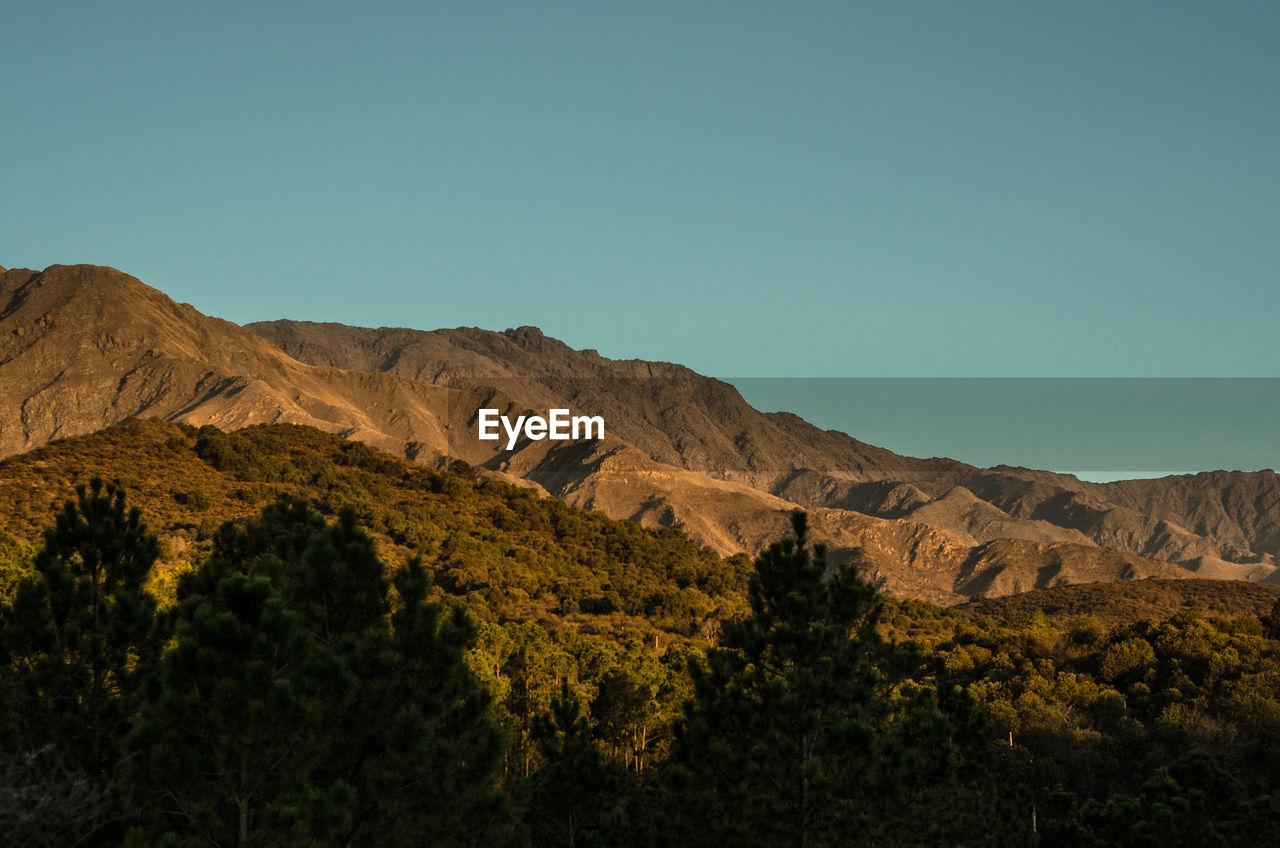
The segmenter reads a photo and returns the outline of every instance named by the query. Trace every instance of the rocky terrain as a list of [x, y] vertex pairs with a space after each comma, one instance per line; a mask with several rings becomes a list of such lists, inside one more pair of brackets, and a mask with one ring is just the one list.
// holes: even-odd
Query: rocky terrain
[[[724, 553], [753, 552], [785, 529], [787, 513], [798, 506], [811, 510], [815, 535], [899, 594], [948, 603], [976, 594], [996, 595], [1063, 584], [1153, 576], [1272, 580], [1280, 544], [1280, 489], [1274, 472], [1208, 474], [1098, 485], [1065, 475], [1015, 468], [980, 469], [950, 460], [906, 458], [783, 413], [765, 414], [750, 407], [732, 386], [669, 363], [605, 359], [593, 351], [577, 351], [529, 327], [502, 332], [468, 329], [425, 331], [277, 321], [243, 327], [199, 313], [117, 270], [93, 266], [54, 266], [44, 271], [7, 270], [0, 279], [0, 457], [137, 417], [237, 428], [262, 423], [302, 423], [438, 467], [457, 457], [495, 476], [522, 483], [571, 503], [653, 526], [673, 526]], [[512, 453], [475, 438], [476, 410], [483, 405], [514, 413], [560, 407], [605, 416], [610, 434], [601, 442], [522, 441]]]
[[1274, 573], [1280, 546], [1280, 481], [1274, 472], [1218, 472], [1095, 485], [1064, 474], [1007, 467], [984, 469], [945, 459], [914, 459], [866, 444], [840, 432], [822, 430], [791, 414], [757, 412], [729, 385], [673, 364], [606, 360], [593, 351], [576, 351], [530, 327], [498, 333], [471, 328], [428, 332], [394, 328], [365, 329], [333, 324], [275, 321], [247, 326], [302, 361], [347, 369], [394, 374], [442, 386], [496, 385], [512, 396], [603, 411], [612, 432], [653, 459], [721, 480], [738, 482], [807, 508], [829, 508], [923, 524], [943, 530], [962, 544], [977, 545], [1002, 539], [1100, 546], [1176, 563], [1205, 577], [1262, 580]]

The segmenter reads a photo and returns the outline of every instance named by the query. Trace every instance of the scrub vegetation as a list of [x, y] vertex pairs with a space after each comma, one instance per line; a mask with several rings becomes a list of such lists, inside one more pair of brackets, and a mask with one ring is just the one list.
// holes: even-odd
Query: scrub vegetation
[[1157, 580], [1133, 617], [1100, 586], [1070, 603], [1036, 603], [1036, 595], [951, 609], [886, 598], [849, 568], [832, 569], [798, 513], [790, 535], [756, 557], [722, 558], [673, 530], [654, 531], [579, 510], [455, 465], [439, 472], [305, 427], [271, 426], [232, 432], [137, 421], [0, 462], [0, 829], [12, 845], [1255, 845], [1277, 841], [1280, 746], [1280, 615], [1248, 587], [1198, 606]]

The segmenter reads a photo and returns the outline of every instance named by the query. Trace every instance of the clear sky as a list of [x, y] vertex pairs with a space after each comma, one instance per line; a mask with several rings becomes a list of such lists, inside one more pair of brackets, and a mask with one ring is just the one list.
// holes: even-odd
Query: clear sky
[[10, 3], [1, 17], [0, 264], [12, 267], [84, 262], [113, 265], [208, 313], [240, 322], [283, 317], [371, 325], [511, 327], [526, 324], [603, 355], [677, 361], [718, 377], [1280, 377], [1280, 4], [1274, 2], [860, 3], [645, 2], [247, 3]]

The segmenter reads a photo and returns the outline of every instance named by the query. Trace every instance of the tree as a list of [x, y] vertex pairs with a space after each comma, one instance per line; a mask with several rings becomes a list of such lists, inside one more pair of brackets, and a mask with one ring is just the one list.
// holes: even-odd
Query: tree
[[599, 728], [601, 737], [610, 744], [613, 758], [622, 762], [627, 769], [637, 772], [642, 772], [651, 735], [658, 721], [659, 702], [657, 696], [662, 682], [656, 679], [657, 661], [643, 664], [632, 659], [644, 656], [640, 651], [620, 657], [621, 662], [604, 673], [598, 681], [597, 693], [591, 704], [591, 714]]
[[126, 768], [125, 783], [143, 826], [132, 837], [133, 844], [220, 845], [282, 845], [333, 836], [338, 824], [321, 814], [325, 802], [340, 802], [347, 787], [336, 787], [324, 797], [308, 779], [318, 763], [317, 734], [323, 724], [321, 657], [309, 651], [308, 633], [267, 577], [231, 574], [218, 581], [216, 596], [187, 596], [177, 615], [176, 644], [151, 671], [138, 724], [127, 740], [133, 755]]
[[566, 680], [562, 682], [559, 694], [552, 697], [549, 710], [535, 717], [533, 732], [542, 762], [540, 767], [524, 786], [526, 798], [524, 810], [526, 828], [534, 847], [613, 845], [618, 844], [617, 835], [626, 823], [627, 775], [622, 766], [606, 761], [593, 736], [580, 702]]
[[398, 845], [428, 833], [434, 845], [465, 844], [492, 834], [503, 825], [493, 784], [501, 749], [500, 731], [486, 718], [487, 699], [461, 658], [475, 631], [460, 608], [447, 611], [426, 601], [430, 583], [419, 562], [409, 562], [389, 581], [369, 539], [346, 510], [332, 526], [302, 502], [282, 498], [242, 531], [228, 524], [218, 533], [211, 557], [180, 585], [176, 646], [151, 669], [145, 706], [129, 743], [136, 755], [129, 772], [131, 794], [138, 808], [158, 807], [134, 838], [141, 845], [165, 835], [176, 844], [277, 844]]
[[428, 837], [431, 845], [491, 845], [508, 834], [510, 812], [495, 787], [504, 747], [504, 735], [489, 717], [489, 697], [464, 663], [464, 653], [475, 638], [475, 628], [462, 606], [444, 607], [426, 602], [430, 581], [420, 562], [412, 559], [394, 575], [390, 638], [377, 633], [352, 658], [358, 684], [338, 713], [346, 718], [346, 743], [340, 744], [330, 761], [333, 772], [356, 790], [347, 843], [377, 846], [403, 846]]
[[1181, 846], [1243, 846], [1275, 844], [1280, 836], [1274, 800], [1269, 796], [1250, 797], [1240, 783], [1221, 769], [1208, 754], [1198, 749], [1157, 770], [1136, 796], [1117, 794], [1103, 802], [1089, 802], [1080, 810], [1066, 793], [1061, 793], [1059, 814], [1046, 822], [1043, 844], [1050, 846], [1142, 846], [1177, 848]]
[[538, 763], [538, 746], [532, 734], [537, 715], [547, 710], [558, 689], [557, 682], [577, 675], [576, 663], [542, 626], [530, 623], [513, 623], [503, 627], [502, 639], [492, 660], [496, 672], [492, 681], [503, 693], [501, 708], [511, 741], [506, 754], [508, 774], [526, 778], [535, 770]]
[[34, 551], [20, 544], [4, 533], [0, 531], [0, 606], [11, 604], [17, 585], [33, 571]]
[[726, 630], [724, 647], [709, 652], [706, 667], [693, 667], [695, 697], [678, 728], [660, 816], [668, 823], [657, 830], [673, 843], [704, 845], [743, 844], [801, 846], [868, 844], [1010, 843], [995, 809], [997, 797], [986, 756], [990, 741], [964, 698], [943, 682], [923, 679], [917, 654], [885, 644], [875, 631], [881, 607], [875, 590], [848, 565], [829, 575], [824, 547], [806, 548], [806, 519], [798, 511], [793, 517], [794, 538], [777, 543], [759, 557], [749, 587], [750, 617]]
[[[136, 508], [126, 509], [124, 490], [95, 478], [87, 488], [78, 485], [76, 499], [65, 502], [35, 559], [35, 573], [19, 583], [11, 606], [0, 610], [0, 659], [11, 681], [10, 730], [23, 739], [53, 743], [59, 762], [105, 781], [113, 777], [136, 686], [135, 667], [158, 645], [154, 599], [143, 586], [160, 551], [157, 539], [147, 531]], [[22, 747], [22, 742], [10, 738], [8, 748]]]

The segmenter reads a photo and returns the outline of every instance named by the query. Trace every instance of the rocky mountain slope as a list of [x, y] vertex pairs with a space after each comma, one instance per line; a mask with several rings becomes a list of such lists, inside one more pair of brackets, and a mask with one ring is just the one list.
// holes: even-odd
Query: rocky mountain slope
[[14, 269], [0, 275], [0, 456], [26, 451], [56, 438], [84, 434], [137, 415], [211, 424], [227, 429], [272, 422], [307, 424], [382, 446], [399, 448], [407, 439], [444, 447], [450, 393], [432, 386], [387, 375], [320, 369], [298, 362], [255, 335], [231, 323], [203, 315], [120, 272], [93, 266], [54, 266], [41, 272]]
[[1020, 468], [979, 469], [953, 460], [905, 458], [838, 432], [821, 430], [793, 415], [758, 413], [732, 387], [674, 364], [605, 360], [593, 351], [576, 351], [530, 327], [498, 333], [473, 328], [430, 331], [277, 321], [247, 326], [299, 360], [353, 370], [389, 373], [440, 386], [496, 385], [514, 397], [535, 398], [544, 405], [568, 404], [603, 413], [613, 433], [654, 459], [718, 479], [740, 482], [806, 508], [831, 508], [930, 525], [971, 546], [1003, 539], [1099, 546], [1179, 563], [1205, 577], [1259, 580], [1273, 575], [1280, 550], [1280, 480], [1274, 472], [1228, 472], [1103, 484], [1085, 483], [1072, 476]]
[[[1216, 475], [1096, 486], [1071, 477], [1021, 469], [978, 469], [954, 461], [905, 458], [785, 414], [763, 414], [751, 408], [732, 387], [674, 364], [608, 360], [591, 351], [576, 351], [530, 327], [498, 333], [468, 329], [429, 332], [276, 322], [243, 328], [200, 313], [116, 270], [92, 266], [54, 266], [42, 272], [15, 269], [0, 275], [0, 456], [140, 416], [229, 428], [277, 422], [309, 425], [436, 466], [459, 457], [490, 474], [539, 489], [571, 503], [653, 526], [677, 527], [724, 553], [753, 551], [785, 530], [787, 512], [799, 505], [812, 511], [815, 536], [828, 542], [836, 558], [855, 559], [892, 591], [946, 603], [977, 593], [997, 594], [1066, 583], [1148, 576], [1270, 577], [1280, 534], [1275, 475]], [[475, 414], [482, 405], [515, 412], [562, 407], [605, 416], [610, 434], [602, 442], [523, 441], [512, 453], [475, 438]]]

